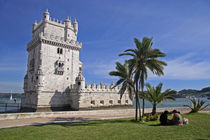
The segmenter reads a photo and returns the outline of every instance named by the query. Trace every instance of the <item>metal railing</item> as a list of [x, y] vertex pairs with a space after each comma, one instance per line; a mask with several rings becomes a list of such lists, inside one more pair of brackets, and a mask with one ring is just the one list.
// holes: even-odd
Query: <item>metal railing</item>
[[0, 103], [0, 113], [9, 112], [20, 112], [21, 103]]

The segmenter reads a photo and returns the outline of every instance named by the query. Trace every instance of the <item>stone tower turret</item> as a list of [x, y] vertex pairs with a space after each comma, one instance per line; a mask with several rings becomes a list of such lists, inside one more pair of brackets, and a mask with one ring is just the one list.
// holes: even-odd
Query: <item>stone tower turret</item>
[[50, 15], [48, 11], [48, 9], [46, 9], [46, 10], [43, 14], [43, 20], [49, 21], [50, 19]]
[[[80, 70], [82, 64], [79, 59], [79, 53], [83, 44], [77, 41], [77, 34], [75, 30], [68, 17], [64, 23], [60, 22], [56, 19], [51, 20], [48, 10], [43, 13], [42, 21], [33, 23], [33, 37], [31, 41], [27, 44], [28, 58], [27, 72], [24, 81], [24, 93], [22, 98], [21, 105], [22, 110], [31, 111], [35, 111], [44, 109], [48, 108], [49, 109], [60, 108], [60, 109], [64, 108], [69, 107], [69, 87], [76, 84], [76, 82], [81, 82], [81, 86], [78, 88], [84, 88], [84, 77], [81, 75]], [[77, 27], [77, 31], [78, 33], [78, 25]]]
[[85, 89], [85, 79], [82, 74], [82, 70], [81, 67], [78, 75], [76, 79], [76, 89], [79, 91]]
[[68, 16], [67, 18], [64, 22], [65, 26], [65, 40], [69, 40], [71, 37], [71, 21]]
[[78, 31], [78, 23], [76, 19], [75, 20], [73, 24], [75, 34], [77, 35]]

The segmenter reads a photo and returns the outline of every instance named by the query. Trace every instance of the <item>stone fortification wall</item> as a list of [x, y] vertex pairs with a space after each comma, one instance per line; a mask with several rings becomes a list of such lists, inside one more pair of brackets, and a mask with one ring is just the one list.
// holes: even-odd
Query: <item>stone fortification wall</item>
[[24, 93], [22, 99], [21, 109], [27, 108], [31, 108], [36, 111], [39, 109], [50, 108], [53, 110], [55, 108], [60, 108], [62, 111], [65, 107], [69, 106], [69, 110], [71, 109], [75, 110], [91, 108], [104, 107], [118, 106], [127, 105], [132, 105], [132, 102], [129, 98], [127, 94], [123, 95], [122, 99], [120, 99], [120, 95], [118, 94], [120, 87], [111, 88], [115, 85], [105, 85], [101, 84], [97, 85], [94, 84], [90, 85], [85, 85], [85, 79], [82, 74], [82, 63], [79, 59], [79, 53], [82, 47], [82, 43], [77, 41], [78, 28], [78, 24], [76, 20], [73, 22], [67, 17], [64, 22], [53, 19], [52, 20], [49, 13], [47, 9], [43, 14], [42, 20], [38, 23], [35, 21], [32, 32], [33, 36], [32, 40], [27, 44], [28, 58], [27, 72], [24, 78]]
[[132, 101], [129, 97], [127, 93], [124, 94], [120, 100], [120, 96], [119, 91], [121, 87], [119, 86], [112, 88], [113, 87], [113, 83], [112, 85], [103, 85], [101, 84], [97, 85], [93, 84], [89, 84], [84, 87], [86, 88], [79, 89], [79, 92], [77, 88], [71, 89], [70, 98], [71, 96], [71, 107], [77, 109], [97, 108], [104, 107], [123, 106], [130, 106], [132, 105]]

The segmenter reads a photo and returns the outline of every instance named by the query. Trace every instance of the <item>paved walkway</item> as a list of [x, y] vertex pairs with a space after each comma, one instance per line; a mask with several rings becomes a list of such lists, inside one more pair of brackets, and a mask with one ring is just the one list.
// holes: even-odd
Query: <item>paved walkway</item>
[[122, 114], [118, 115], [114, 114], [114, 115], [109, 114], [105, 115], [96, 115], [78, 116], [79, 115], [75, 116], [56, 117], [44, 118], [34, 118], [22, 119], [4, 120], [0, 120], [0, 128], [6, 128], [15, 127], [31, 125], [37, 125], [46, 124], [57, 123], [68, 122], [79, 121], [96, 120], [112, 119], [119, 118], [123, 118], [134, 117], [134, 114], [132, 113], [128, 114]]

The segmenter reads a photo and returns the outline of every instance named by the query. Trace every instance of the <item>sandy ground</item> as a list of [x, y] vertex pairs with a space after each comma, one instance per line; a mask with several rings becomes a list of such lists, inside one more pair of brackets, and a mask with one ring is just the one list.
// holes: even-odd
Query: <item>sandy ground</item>
[[[84, 116], [85, 115], [79, 116], [81, 115], [69, 116], [61, 117], [37, 118], [22, 119], [6, 120], [0, 120], [0, 128], [21, 127], [19, 126], [37, 125], [48, 124], [57, 123], [68, 122], [79, 121], [96, 120], [103, 120], [108, 119], [123, 118], [134, 117], [135, 113], [134, 115], [135, 110], [134, 112], [131, 112], [123, 114], [105, 114], [101, 115], [101, 114], [92, 115], [88, 115]], [[210, 109], [206, 109], [205, 111], [201, 111], [201, 113], [206, 113], [210, 114]], [[187, 113], [190, 111], [188, 110], [178, 110], [182, 113]], [[146, 113], [151, 110], [145, 110]], [[161, 112], [165, 109], [161, 109], [160, 112]]]

